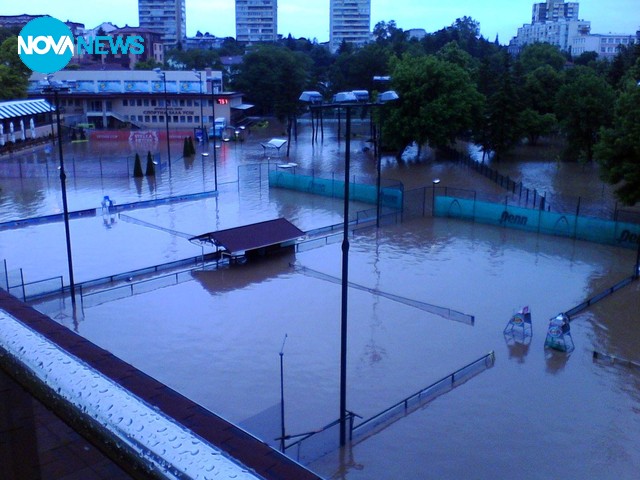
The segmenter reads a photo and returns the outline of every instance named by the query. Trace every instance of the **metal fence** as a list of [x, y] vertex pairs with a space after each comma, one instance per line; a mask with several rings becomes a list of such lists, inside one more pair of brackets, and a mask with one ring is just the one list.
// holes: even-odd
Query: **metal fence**
[[424, 388], [354, 426], [352, 434], [358, 437], [363, 437], [371, 435], [385, 428], [390, 424], [420, 408], [437, 397], [453, 389], [478, 374], [493, 366], [495, 361], [495, 355], [493, 351], [487, 354]]
[[[349, 440], [356, 443], [369, 436], [380, 431], [399, 419], [411, 413], [441, 395], [457, 387], [478, 374], [492, 367], [495, 361], [495, 355], [493, 351], [487, 354], [444, 377], [377, 414], [356, 424], [356, 419], [360, 417], [352, 412], [347, 412]], [[301, 438], [284, 447], [288, 455], [303, 464], [308, 464], [337, 449], [338, 445], [340, 420], [336, 420], [315, 431], [299, 435]], [[298, 436], [287, 436], [290, 438]]]
[[[116, 157], [112, 155], [99, 155], [88, 158], [71, 155], [65, 155], [65, 172], [67, 179], [80, 178], [124, 178], [132, 176], [135, 163], [135, 155]], [[0, 164], [0, 178], [59, 178], [59, 161], [54, 151], [47, 153], [25, 153], [5, 159]], [[151, 156], [156, 163], [160, 164], [160, 155], [156, 153]], [[141, 162], [144, 170], [147, 156], [141, 155]]]
[[86, 293], [81, 289], [82, 308], [89, 307], [93, 307], [108, 302], [118, 300], [136, 295], [150, 292], [160, 288], [177, 285], [193, 279], [192, 273], [193, 269], [177, 272], [149, 279], [137, 281], [107, 289]]
[[[216, 190], [168, 197], [163, 197], [155, 199], [129, 203], [119, 204], [115, 204], [109, 208], [108, 213], [113, 214], [119, 212], [141, 208], [147, 208], [170, 203], [193, 201], [204, 198], [213, 197], [219, 195]], [[62, 221], [64, 217], [63, 213], [59, 214], [36, 217], [0, 223], [0, 230], [25, 227], [24, 226]], [[69, 218], [71, 219], [95, 216], [103, 211], [103, 207], [99, 207], [89, 209], [73, 211], [69, 212]], [[126, 219], [130, 220], [131, 216]]]
[[621, 280], [611, 287], [589, 298], [585, 301], [565, 312], [570, 321], [577, 315], [591, 306], [628, 285], [638, 278], [634, 274]]
[[635, 223], [640, 223], [640, 211], [625, 208], [616, 203], [604, 202], [602, 198], [592, 198], [578, 197], [539, 191], [534, 188], [530, 188], [524, 185], [522, 181], [517, 181], [482, 162], [475, 160], [467, 154], [458, 156], [459, 162], [481, 175], [487, 178], [504, 189], [509, 202], [525, 208], [531, 208], [570, 214], [592, 216], [598, 218]]
[[[289, 457], [304, 465], [307, 465], [327, 454], [335, 451], [338, 447], [338, 443], [340, 428], [340, 420], [336, 420], [315, 431], [299, 435], [289, 436], [287, 438], [302, 437], [288, 445], [285, 445], [284, 450]], [[348, 424], [347, 430], [350, 434], [350, 440], [353, 430], [354, 421], [357, 416], [351, 412], [347, 412], [346, 420]]]

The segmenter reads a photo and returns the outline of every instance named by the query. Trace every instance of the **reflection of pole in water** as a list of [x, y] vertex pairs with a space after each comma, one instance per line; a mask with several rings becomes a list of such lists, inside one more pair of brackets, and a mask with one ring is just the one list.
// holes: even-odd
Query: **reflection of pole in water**
[[[380, 361], [386, 354], [386, 349], [378, 345], [377, 344], [374, 335], [377, 328], [381, 326], [382, 323], [378, 313], [378, 308], [380, 301], [380, 295], [374, 295], [372, 310], [372, 322], [370, 326], [371, 335], [370, 340], [365, 347], [364, 355], [368, 358], [368, 364], [371, 366]], [[374, 262], [373, 261], [374, 275], [376, 280], [375, 285], [375, 290], [379, 292], [380, 284], [380, 275], [381, 273], [379, 268], [380, 244], [380, 230], [376, 228], [376, 242]]]

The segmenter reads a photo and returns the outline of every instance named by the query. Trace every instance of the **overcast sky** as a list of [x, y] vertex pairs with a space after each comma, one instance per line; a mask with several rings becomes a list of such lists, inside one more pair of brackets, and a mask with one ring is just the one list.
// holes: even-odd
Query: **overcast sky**
[[[517, 32], [517, 28], [531, 21], [533, 0], [372, 0], [371, 27], [380, 21], [395, 21], [398, 27], [403, 29], [422, 28], [430, 33], [452, 24], [458, 17], [469, 16], [480, 23], [481, 35], [492, 41], [498, 33], [501, 44], [506, 44]], [[26, 3], [3, 0], [0, 14], [13, 15], [25, 13], [32, 14], [48, 14], [64, 21], [69, 20], [85, 24], [87, 28], [92, 28], [107, 20], [119, 26], [138, 25], [137, 0], [80, 1], [76, 0], [30, 0]], [[278, 0], [278, 33], [286, 36], [290, 33], [295, 37], [315, 38], [321, 43], [329, 40], [329, 0]], [[640, 27], [640, 0], [581, 0], [580, 5], [580, 19], [591, 21], [591, 33], [615, 33], [634, 34]], [[208, 32], [218, 37], [235, 36], [235, 0], [186, 0], [187, 34], [192, 37], [197, 31]]]

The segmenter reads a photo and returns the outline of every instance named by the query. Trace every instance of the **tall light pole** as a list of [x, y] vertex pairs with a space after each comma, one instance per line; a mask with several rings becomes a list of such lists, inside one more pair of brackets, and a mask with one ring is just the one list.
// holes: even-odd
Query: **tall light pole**
[[212, 77], [211, 82], [212, 109], [213, 138], [213, 147], [214, 169], [214, 181], [215, 191], [219, 190], [218, 189], [217, 180], [217, 162], [216, 139], [216, 125], [215, 108], [216, 100], [214, 80]]
[[[381, 94], [377, 103], [363, 102], [357, 102], [354, 95], [345, 95], [337, 94], [334, 98], [334, 102], [329, 104], [317, 104], [301, 95], [300, 101], [308, 102], [313, 115], [313, 110], [332, 109], [345, 109], [346, 114], [345, 127], [345, 162], [344, 185], [344, 201], [342, 255], [341, 301], [341, 330], [340, 353], [340, 420], [340, 447], [344, 446], [346, 442], [346, 425], [348, 412], [346, 407], [347, 371], [347, 345], [348, 323], [348, 269], [349, 235], [350, 162], [351, 127], [352, 108], [379, 107], [386, 101], [394, 100], [400, 97], [394, 92], [390, 91]], [[341, 98], [347, 99], [343, 102], [335, 100]], [[379, 204], [378, 191], [377, 199]]]
[[167, 95], [166, 74], [159, 68], [154, 68], [153, 71], [163, 80], [164, 92], [165, 114], [166, 136], [168, 161], [169, 171], [170, 176], [171, 174], [171, 156], [170, 149], [169, 126], [168, 101]]
[[[381, 206], [381, 161], [382, 157], [381, 148], [382, 124], [382, 112], [380, 116], [378, 132], [376, 136], [376, 141], [375, 148], [377, 169], [376, 194], [376, 226], [380, 228]], [[394, 90], [389, 90], [378, 95], [378, 103], [373, 104], [379, 106], [389, 102], [400, 99], [398, 95]]]
[[202, 78], [202, 72], [200, 72], [195, 69], [193, 69], [194, 74], [198, 77], [199, 81], [200, 95], [199, 100], [200, 106], [201, 132], [203, 141], [207, 141], [207, 136], [204, 129], [203, 108], [203, 101]]
[[73, 271], [72, 253], [70, 236], [69, 217], [66, 188], [66, 175], [64, 167], [62, 136], [60, 117], [59, 97], [58, 99], [59, 92], [68, 92], [69, 88], [56, 85], [52, 82], [52, 75], [48, 75], [47, 78], [49, 85], [43, 89], [43, 93], [49, 93], [53, 92], [56, 112], [57, 133], [59, 150], [60, 175], [62, 199], [63, 203], [63, 215], [65, 231], [68, 268], [71, 299], [73, 307], [76, 307], [75, 292], [75, 285]]

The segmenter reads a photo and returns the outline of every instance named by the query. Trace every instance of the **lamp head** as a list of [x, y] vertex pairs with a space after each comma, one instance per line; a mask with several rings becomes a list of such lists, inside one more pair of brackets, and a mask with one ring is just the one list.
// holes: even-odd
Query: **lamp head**
[[399, 99], [399, 95], [394, 91], [393, 90], [389, 90], [379, 94], [378, 98], [379, 102], [384, 103], [397, 100]]

